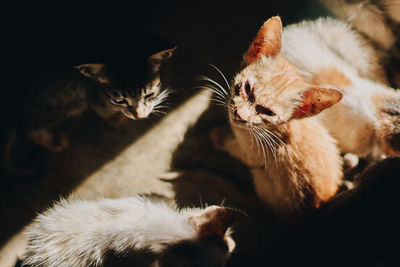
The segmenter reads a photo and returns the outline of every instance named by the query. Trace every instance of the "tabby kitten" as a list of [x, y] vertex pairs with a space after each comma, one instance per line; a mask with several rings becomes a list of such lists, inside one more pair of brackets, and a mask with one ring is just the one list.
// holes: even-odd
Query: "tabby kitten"
[[52, 151], [60, 151], [68, 146], [68, 138], [63, 132], [57, 132], [59, 126], [70, 117], [79, 115], [89, 108], [94, 109], [98, 115], [104, 118], [113, 124], [119, 124], [127, 118], [132, 119], [140, 119], [148, 117], [151, 112], [157, 112], [168, 95], [170, 90], [162, 90], [160, 75], [160, 69], [163, 63], [172, 56], [174, 48], [158, 52], [150, 56], [145, 64], [135, 65], [134, 61], [130, 67], [111, 65], [100, 63], [81, 64], [74, 66], [62, 63], [51, 64], [47, 66], [39, 65], [40, 71], [25, 86], [30, 86], [23, 109], [17, 120], [19, 131], [26, 132], [32, 141]]
[[281, 43], [282, 25], [280, 17], [273, 17], [264, 23], [243, 58], [244, 68], [234, 77], [229, 104], [229, 118], [234, 135], [221, 141], [215, 131], [213, 136], [214, 142], [251, 167], [256, 191], [260, 199], [275, 210], [279, 215], [288, 216], [300, 214], [307, 208], [315, 208], [335, 194], [342, 179], [341, 160], [335, 141], [313, 116], [330, 107], [340, 101], [342, 94], [336, 90], [310, 86], [300, 76], [292, 65], [281, 53]]
[[338, 104], [317, 116], [318, 120], [323, 124], [336, 139], [342, 152], [355, 154], [360, 157], [364, 157], [375, 160], [390, 156], [400, 156], [400, 93], [373, 78], [378, 74], [381, 67], [377, 61], [377, 56], [372, 46], [359, 34], [350, 28], [349, 24], [333, 19], [327, 18], [314, 21], [307, 21], [285, 27], [283, 34], [283, 44], [282, 53], [297, 69], [305, 81], [314, 86], [319, 86], [335, 88], [343, 94], [343, 98]]
[[102, 199], [95, 201], [73, 200], [63, 200], [50, 209], [38, 216], [28, 231], [28, 244], [23, 259], [23, 266], [40, 266], [44, 267], [59, 266], [119, 266], [123, 264], [130, 266], [224, 266], [227, 258], [234, 248], [235, 244], [231, 237], [230, 226], [244, 216], [242, 212], [230, 208], [215, 206], [211, 206], [204, 209], [194, 208], [187, 208], [178, 210], [173, 202], [163, 197], [155, 195], [148, 196], [136, 196], [117, 199]]

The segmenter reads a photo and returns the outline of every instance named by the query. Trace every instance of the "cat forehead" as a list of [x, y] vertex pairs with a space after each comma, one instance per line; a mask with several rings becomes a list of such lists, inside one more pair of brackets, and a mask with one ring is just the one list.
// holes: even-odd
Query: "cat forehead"
[[294, 67], [283, 57], [283, 56], [279, 55], [275, 57], [271, 57], [261, 56], [261, 58], [255, 62], [245, 67], [240, 73], [236, 75], [235, 79], [235, 83], [239, 83], [246, 79], [251, 79], [255, 82], [260, 81], [258, 82], [266, 81], [279, 77], [279, 79], [283, 79], [296, 80], [303, 81], [297, 73]]
[[266, 59], [250, 65], [245, 68], [238, 74], [234, 77], [234, 85], [238, 85], [242, 86], [244, 83], [248, 82], [252, 87], [256, 96], [268, 95], [269, 98], [275, 96], [283, 100], [288, 98], [297, 100], [301, 91], [309, 86], [303, 81], [295, 70], [293, 66], [286, 62], [281, 60], [279, 62], [269, 58], [264, 58]]

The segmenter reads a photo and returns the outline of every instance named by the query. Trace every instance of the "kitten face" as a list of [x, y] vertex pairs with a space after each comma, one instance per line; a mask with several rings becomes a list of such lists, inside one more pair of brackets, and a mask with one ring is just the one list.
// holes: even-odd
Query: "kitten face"
[[292, 65], [280, 54], [281, 44], [282, 25], [279, 17], [273, 17], [264, 23], [248, 50], [244, 56], [244, 69], [235, 77], [231, 90], [231, 100], [232, 108], [230, 114], [231, 121], [235, 125], [245, 124], [250, 125], [257, 125], [276, 126], [293, 119], [298, 119], [318, 114], [321, 111], [340, 101], [342, 95], [339, 91], [331, 89], [317, 88], [309, 88], [307, 84], [303, 81]]
[[299, 77], [290, 65], [283, 57], [267, 58], [263, 56], [260, 60], [246, 67], [234, 78], [234, 82], [231, 89], [232, 95], [232, 103], [234, 107], [231, 113], [232, 120], [236, 123], [241, 123], [246, 122], [250, 124], [257, 124], [278, 125], [289, 120], [295, 107], [300, 103], [302, 90], [308, 87]]
[[[122, 112], [125, 116], [131, 119], [139, 119], [148, 117], [150, 113], [166, 99], [169, 93], [169, 90], [162, 90], [162, 87], [159, 72], [162, 64], [171, 57], [175, 48], [161, 51], [149, 57], [147, 61], [146, 66], [142, 66], [141, 70], [133, 70], [132, 73], [126, 73], [126, 69], [124, 75], [117, 75], [111, 68], [103, 64], [83, 64], [76, 67], [83, 75], [93, 80], [99, 85], [104, 96], [104, 105], [108, 105], [113, 110]], [[145, 72], [147, 67], [148, 73]]]
[[159, 74], [155, 78], [148, 83], [132, 90], [119, 90], [118, 88], [107, 86], [105, 89], [105, 93], [107, 97], [109, 102], [114, 110], [122, 112], [125, 116], [131, 119], [139, 119], [148, 117], [155, 107], [159, 105], [165, 100], [169, 93], [169, 91], [162, 91], [160, 79]]

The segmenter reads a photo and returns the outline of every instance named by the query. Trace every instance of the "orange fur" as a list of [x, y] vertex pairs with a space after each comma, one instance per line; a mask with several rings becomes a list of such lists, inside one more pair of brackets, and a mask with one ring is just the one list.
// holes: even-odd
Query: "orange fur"
[[[294, 66], [279, 53], [282, 28], [276, 25], [281, 25], [279, 16], [266, 21], [244, 57], [245, 68], [235, 77], [232, 87], [232, 98], [233, 108], [229, 115], [235, 139], [227, 138], [224, 143], [224, 148], [251, 167], [256, 191], [260, 199], [279, 214], [285, 216], [300, 214], [306, 208], [315, 208], [335, 194], [341, 181], [342, 173], [341, 167], [342, 161], [335, 141], [318, 121], [308, 117], [316, 114], [341, 100], [341, 93], [335, 90], [319, 88], [309, 88], [309, 84], [304, 81], [297, 72]], [[279, 40], [279, 44], [272, 42], [273, 46], [279, 49], [276, 55], [270, 52], [271, 42], [260, 42], [260, 40]], [[305, 106], [316, 106], [314, 110], [306, 109]], [[305, 109], [301, 115], [297, 112], [301, 107]], [[257, 47], [263, 44], [267, 47]]]
[[266, 21], [257, 34], [244, 58], [244, 61], [246, 65], [250, 64], [257, 60], [261, 56], [259, 55], [272, 56], [270, 57], [276, 56], [279, 52], [281, 48], [281, 34], [275, 34], [282, 30], [282, 25], [281, 21], [279, 17], [273, 17]]
[[301, 118], [316, 115], [325, 109], [330, 107], [340, 101], [342, 97], [342, 94], [336, 90], [332, 90], [319, 88], [311, 88], [304, 92], [304, 98], [302, 103], [293, 114], [293, 118]]
[[343, 73], [337, 69], [335, 68], [324, 68], [312, 76], [311, 84], [318, 86], [334, 85], [336, 87], [334, 88], [342, 89], [340, 88], [351, 86], [352, 84], [351, 80]]

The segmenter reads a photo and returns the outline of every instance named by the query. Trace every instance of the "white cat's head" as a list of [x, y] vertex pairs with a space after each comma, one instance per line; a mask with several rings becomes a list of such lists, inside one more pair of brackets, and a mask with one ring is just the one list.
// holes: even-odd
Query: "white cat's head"
[[211, 267], [224, 266], [226, 260], [235, 247], [235, 242], [232, 240], [230, 227], [245, 216], [243, 212], [231, 208], [216, 206], [211, 206], [201, 210], [189, 210], [185, 221], [196, 234], [195, 238], [183, 239], [167, 245], [167, 247], [162, 253], [158, 260], [158, 266], [198, 266]]
[[315, 115], [327, 108], [335, 104], [341, 100], [342, 95], [339, 91], [332, 89], [310, 87], [305, 83], [297, 72], [294, 66], [289, 63], [280, 53], [281, 47], [282, 24], [280, 17], [273, 17], [265, 22], [250, 45], [243, 58], [243, 68], [235, 77], [231, 87], [230, 116], [233, 125], [278, 125], [293, 119], [298, 119]]

